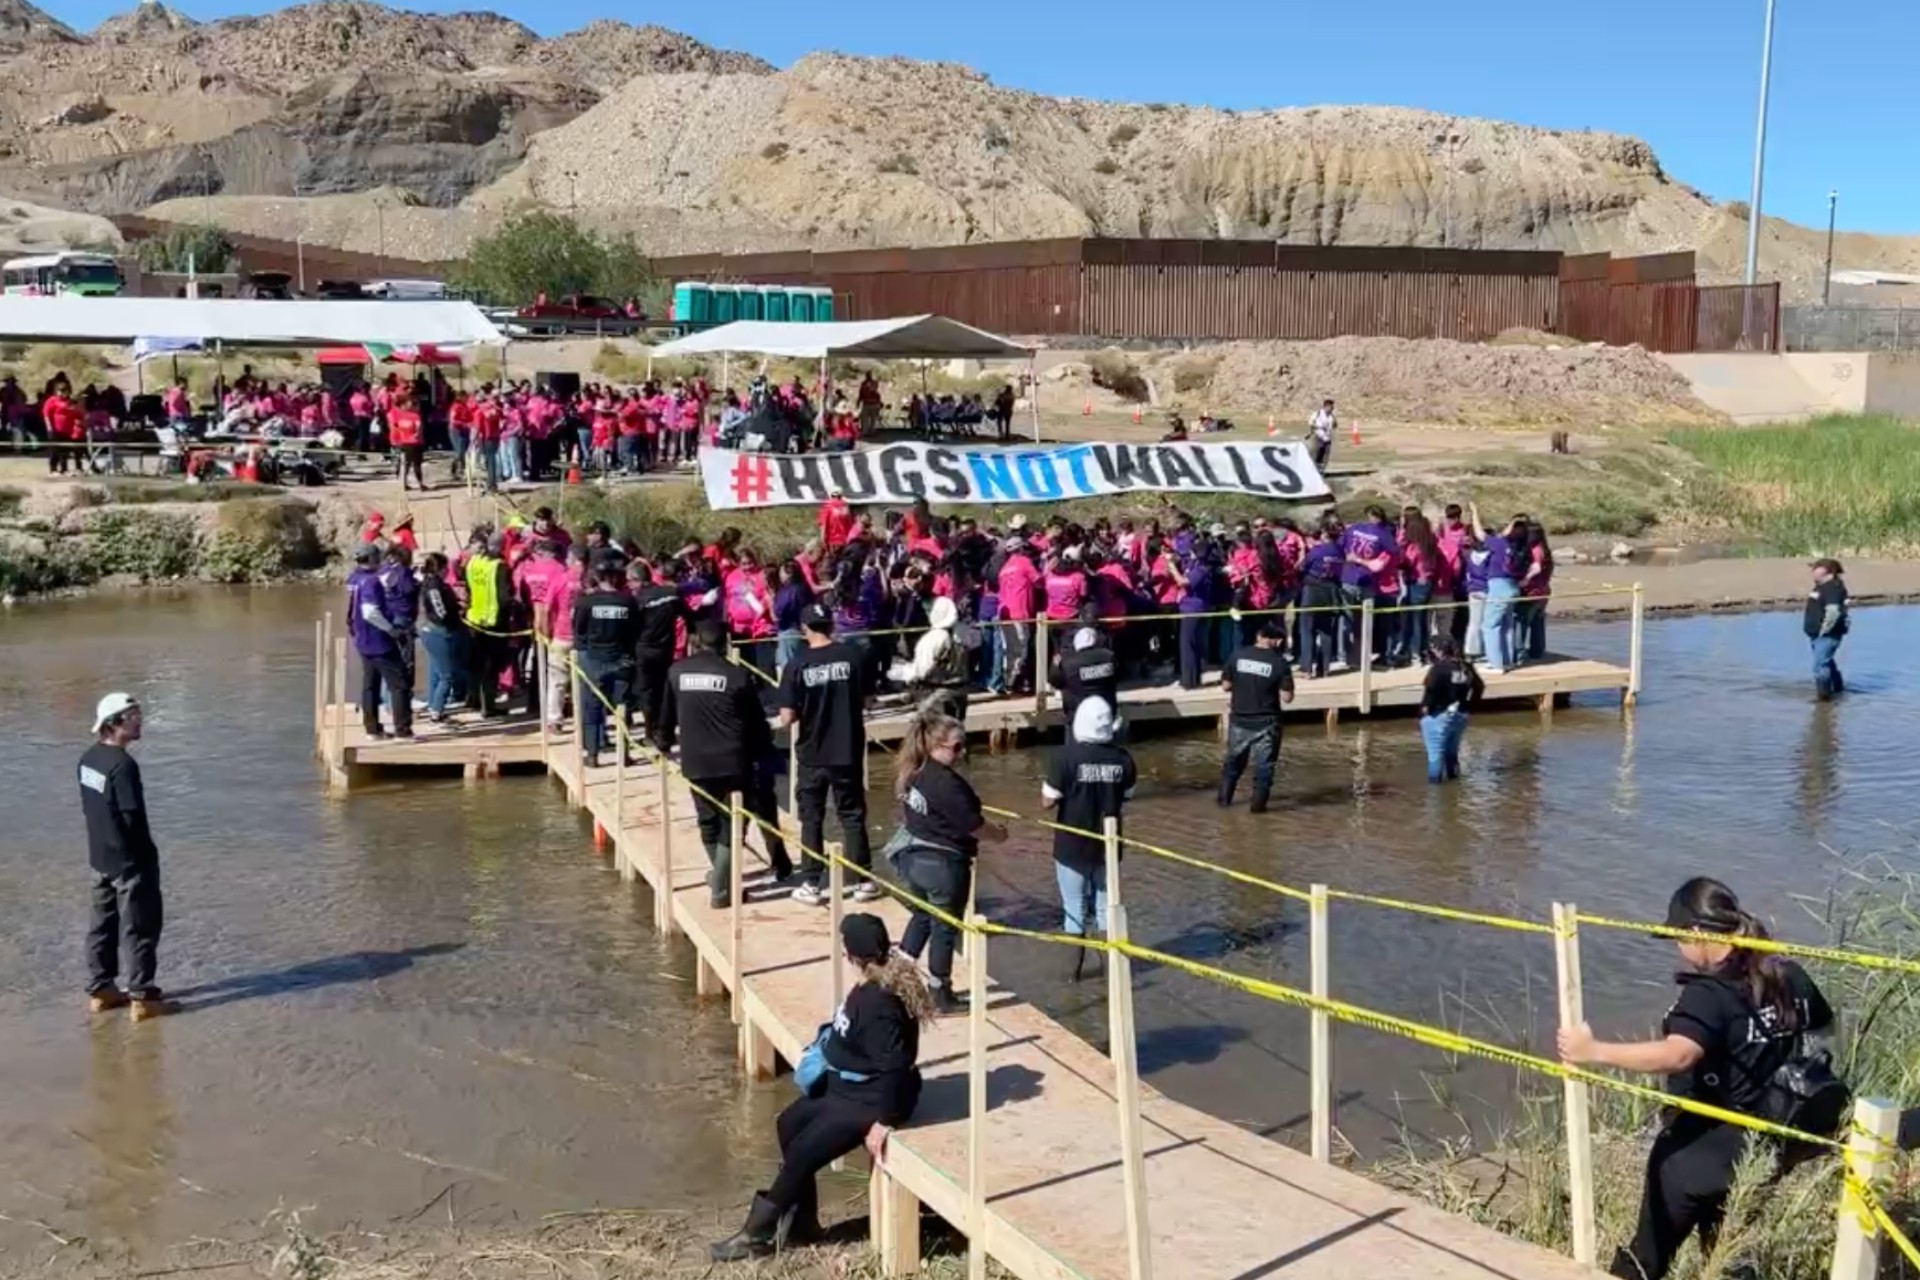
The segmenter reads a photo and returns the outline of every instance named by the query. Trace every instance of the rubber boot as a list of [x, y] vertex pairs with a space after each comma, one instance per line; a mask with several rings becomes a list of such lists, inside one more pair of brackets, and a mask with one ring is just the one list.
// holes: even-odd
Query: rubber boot
[[1256, 787], [1252, 795], [1250, 807], [1250, 812], [1256, 814], [1262, 814], [1268, 811], [1270, 792], [1270, 788]]
[[1815, 677], [1816, 697], [1818, 701], [1825, 702], [1831, 701], [1834, 695], [1834, 685], [1828, 677]]
[[[731, 856], [731, 846], [708, 846], [706, 850], [711, 868], [708, 880], [710, 892], [710, 906], [715, 909], [728, 909], [731, 905], [731, 870], [728, 862]], [[725, 875], [719, 873], [724, 869]]]
[[930, 986], [930, 995], [936, 1016], [950, 1016], [968, 1012], [970, 1007], [968, 1000], [960, 994], [953, 991], [948, 985], [943, 983]]
[[825, 1231], [819, 1219], [817, 1184], [810, 1181], [800, 1199], [782, 1218], [776, 1234], [776, 1242], [779, 1248], [798, 1247], [817, 1243], [825, 1238]]
[[1223, 776], [1217, 788], [1216, 802], [1219, 807], [1226, 808], [1233, 804], [1234, 793], [1237, 788], [1237, 779], [1233, 779]]
[[1836, 663], [1830, 666], [1832, 686], [1832, 692], [1836, 695], [1844, 694], [1846, 690], [1844, 678]]
[[782, 1216], [771, 1201], [762, 1193], [756, 1193], [745, 1222], [741, 1229], [727, 1239], [711, 1244], [709, 1251], [711, 1260], [717, 1263], [746, 1261], [772, 1255], [778, 1248], [778, 1232]]

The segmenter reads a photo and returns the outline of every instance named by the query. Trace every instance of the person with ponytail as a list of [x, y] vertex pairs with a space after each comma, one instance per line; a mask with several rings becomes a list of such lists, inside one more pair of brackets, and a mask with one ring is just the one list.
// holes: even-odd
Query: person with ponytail
[[901, 942], [901, 952], [916, 961], [928, 949], [928, 983], [936, 1013], [956, 1013], [967, 1006], [952, 989], [952, 962], [959, 931], [954, 922], [968, 910], [979, 840], [1005, 841], [1006, 829], [985, 817], [978, 795], [956, 767], [965, 753], [966, 731], [959, 721], [938, 712], [922, 712], [910, 725], [896, 760], [894, 790], [902, 805], [902, 833], [894, 838], [893, 863], [909, 892], [940, 912], [936, 914], [910, 902], [911, 917]]
[[[1685, 969], [1676, 975], [1680, 993], [1663, 1020], [1661, 1038], [1647, 1041], [1602, 1041], [1584, 1024], [1558, 1031], [1559, 1056], [1566, 1063], [1669, 1076], [1665, 1089], [1673, 1095], [1825, 1135], [1837, 1130], [1846, 1098], [1836, 1080], [1811, 1095], [1805, 1091], [1810, 1064], [1824, 1072], [1823, 1054], [1809, 1058], [1805, 1039], [1829, 1031], [1834, 1014], [1819, 989], [1799, 965], [1783, 956], [1712, 939], [1767, 939], [1766, 926], [1742, 908], [1733, 891], [1717, 880], [1699, 876], [1683, 884], [1670, 901], [1666, 925], [1704, 936], [1677, 941]], [[1609, 1274], [1631, 1280], [1663, 1280], [1681, 1247], [1696, 1228], [1708, 1252], [1714, 1245], [1736, 1169], [1746, 1150], [1752, 1130], [1685, 1111], [1671, 1112], [1652, 1146], [1636, 1234], [1616, 1255]], [[1802, 1145], [1785, 1153], [1786, 1164], [1820, 1150]], [[1785, 1082], [1782, 1067], [1802, 1066], [1791, 1086]]]
[[917, 1064], [921, 1026], [934, 1016], [931, 996], [913, 961], [893, 950], [884, 921], [870, 913], [854, 912], [843, 919], [840, 932], [844, 955], [856, 978], [818, 1044], [825, 1065], [804, 1095], [781, 1112], [776, 1127], [783, 1161], [772, 1184], [753, 1198], [745, 1224], [732, 1236], [709, 1247], [714, 1262], [745, 1261], [822, 1239], [816, 1175], [831, 1163], [864, 1145], [877, 1166], [883, 1161], [890, 1132], [912, 1118], [923, 1084]]

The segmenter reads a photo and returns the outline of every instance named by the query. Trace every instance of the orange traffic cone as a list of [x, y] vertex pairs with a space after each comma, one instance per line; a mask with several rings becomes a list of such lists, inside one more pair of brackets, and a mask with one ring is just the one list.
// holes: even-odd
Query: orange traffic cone
[[565, 474], [564, 483], [568, 485], [578, 485], [582, 482], [580, 469], [577, 463], [569, 466]]
[[1140, 424], [1142, 420], [1142, 415], [1139, 407], [1135, 406], [1132, 411], [1131, 419], [1134, 424]]
[[1361, 432], [1357, 420], [1352, 422], [1350, 431], [1351, 439], [1351, 443], [1355, 446], [1361, 445]]
[[1270, 413], [1267, 423], [1267, 435], [1271, 437], [1277, 434], [1277, 428], [1275, 416]]

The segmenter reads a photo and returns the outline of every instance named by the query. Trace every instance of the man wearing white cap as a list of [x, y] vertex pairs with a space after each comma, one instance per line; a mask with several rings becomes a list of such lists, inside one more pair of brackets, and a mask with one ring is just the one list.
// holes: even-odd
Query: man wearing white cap
[[[94, 727], [96, 741], [79, 759], [78, 778], [88, 835], [90, 865], [95, 875], [88, 942], [90, 1009], [100, 1012], [131, 1006], [131, 1015], [136, 1022], [172, 1011], [155, 982], [158, 946], [163, 918], [157, 848], [150, 832], [139, 765], [126, 748], [142, 736], [141, 707], [128, 693], [114, 692], [99, 700]], [[124, 990], [118, 983], [123, 939], [131, 965]]]

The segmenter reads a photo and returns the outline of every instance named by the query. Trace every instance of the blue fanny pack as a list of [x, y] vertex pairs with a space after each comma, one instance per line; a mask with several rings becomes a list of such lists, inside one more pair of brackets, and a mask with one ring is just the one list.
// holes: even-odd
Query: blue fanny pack
[[831, 1072], [850, 1082], [860, 1082], [870, 1079], [867, 1075], [845, 1071], [834, 1067], [828, 1062], [824, 1051], [826, 1043], [832, 1032], [832, 1023], [821, 1025], [815, 1038], [803, 1052], [793, 1068], [793, 1081], [802, 1093], [811, 1096], [824, 1087], [826, 1075]]

